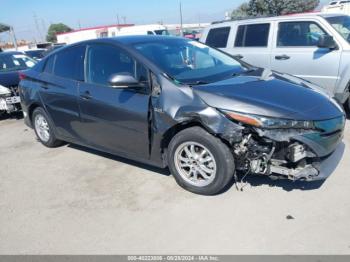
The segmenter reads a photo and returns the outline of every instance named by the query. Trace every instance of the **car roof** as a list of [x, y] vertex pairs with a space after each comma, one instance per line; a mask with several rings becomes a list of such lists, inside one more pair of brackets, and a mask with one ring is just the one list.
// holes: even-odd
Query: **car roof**
[[73, 45], [85, 44], [92, 43], [119, 43], [125, 45], [132, 45], [137, 43], [141, 43], [154, 42], [160, 41], [182, 39], [187, 40], [189, 39], [172, 36], [151, 35], [133, 35], [131, 36], [120, 36], [108, 38], [104, 38], [88, 40], [74, 44]]
[[23, 53], [22, 52], [14, 51], [2, 51], [4, 52], [0, 52], [0, 56], [11, 55], [23, 55]]
[[277, 16], [257, 17], [251, 17], [239, 19], [226, 20], [215, 22], [213, 22], [211, 26], [227, 24], [227, 25], [238, 22], [243, 22], [241, 21], [248, 22], [263, 22], [278, 21], [279, 19], [294, 18], [305, 18], [305, 19], [313, 17], [321, 17], [325, 18], [339, 16], [345, 16], [345, 14], [337, 13], [328, 13], [314, 12], [311, 12], [307, 13], [302, 13], [292, 14]]

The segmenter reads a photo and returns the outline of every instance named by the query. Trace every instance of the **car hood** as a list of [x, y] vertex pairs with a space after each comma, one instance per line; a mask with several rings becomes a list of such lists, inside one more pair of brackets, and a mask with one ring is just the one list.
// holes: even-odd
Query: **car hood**
[[213, 107], [220, 109], [235, 111], [245, 113], [286, 119], [303, 120], [324, 120], [338, 117], [344, 114], [343, 110], [340, 107], [328, 94], [313, 84], [290, 75], [282, 74], [268, 70], [263, 70], [259, 69], [250, 74], [238, 76], [225, 80], [205, 85], [194, 86], [193, 90], [204, 102]]
[[20, 80], [19, 77], [19, 72], [21, 71], [13, 71], [11, 72], [0, 72], [0, 85], [7, 87], [10, 86], [14, 86], [18, 85]]

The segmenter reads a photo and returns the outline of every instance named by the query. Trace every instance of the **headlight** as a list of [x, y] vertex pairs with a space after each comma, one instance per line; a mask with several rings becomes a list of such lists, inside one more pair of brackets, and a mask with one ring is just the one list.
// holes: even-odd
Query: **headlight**
[[286, 128], [301, 129], [314, 129], [314, 122], [312, 121], [300, 121], [285, 119], [273, 118], [262, 116], [237, 112], [231, 111], [221, 110], [225, 115], [234, 120], [245, 124], [261, 128], [272, 129], [282, 129]]

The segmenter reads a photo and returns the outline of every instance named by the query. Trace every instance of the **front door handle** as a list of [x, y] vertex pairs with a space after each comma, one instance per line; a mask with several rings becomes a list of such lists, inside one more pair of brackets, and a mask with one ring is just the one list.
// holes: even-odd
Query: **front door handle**
[[290, 59], [290, 57], [286, 55], [279, 55], [274, 57], [276, 58], [274, 59], [279, 60], [286, 60]]
[[80, 94], [80, 97], [84, 99], [85, 100], [90, 100], [92, 97], [89, 91], [85, 91], [84, 93]]

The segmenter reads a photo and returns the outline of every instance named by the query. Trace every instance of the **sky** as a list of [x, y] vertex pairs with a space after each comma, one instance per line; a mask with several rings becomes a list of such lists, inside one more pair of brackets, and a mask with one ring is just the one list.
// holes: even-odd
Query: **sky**
[[[23, 39], [34, 41], [38, 41], [45, 37], [48, 26], [52, 23], [57, 23], [62, 22], [75, 29], [93, 26], [116, 24], [118, 14], [120, 23], [144, 24], [161, 22], [166, 23], [179, 23], [179, 0], [50, 0], [37, 0], [33, 1], [25, 0], [0, 0], [0, 22], [8, 24], [13, 26], [18, 40]], [[182, 0], [183, 15], [184, 23], [210, 22], [224, 19], [225, 11], [231, 11], [245, 1], [243, 0]], [[5, 41], [9, 40], [8, 33], [4, 33], [0, 35], [0, 40]], [[322, 0], [322, 2], [328, 2], [328, 0]]]

